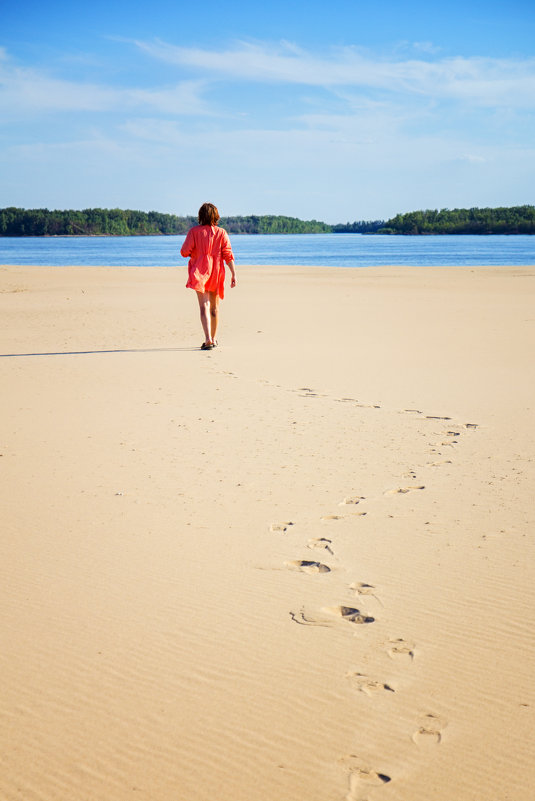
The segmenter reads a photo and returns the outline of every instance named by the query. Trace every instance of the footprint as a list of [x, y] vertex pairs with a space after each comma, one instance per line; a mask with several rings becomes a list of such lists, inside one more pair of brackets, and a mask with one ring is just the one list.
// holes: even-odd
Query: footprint
[[341, 758], [339, 762], [348, 772], [348, 792], [344, 801], [365, 801], [369, 789], [373, 787], [378, 787], [391, 781], [390, 776], [379, 772], [367, 766], [365, 762], [355, 755], [351, 754]]
[[425, 713], [418, 721], [418, 728], [412, 736], [413, 741], [418, 745], [428, 746], [429, 745], [437, 745], [441, 743], [442, 739], [442, 730], [447, 725], [440, 716], [434, 713]]
[[389, 640], [387, 651], [388, 654], [392, 659], [403, 658], [413, 661], [415, 654], [415, 645], [401, 638]]
[[374, 622], [375, 618], [362, 614], [357, 608], [343, 606], [339, 606], [322, 608], [321, 612], [328, 616], [318, 615], [311, 616], [302, 608], [297, 612], [290, 612], [290, 616], [292, 620], [300, 625], [305, 625], [327, 627], [332, 627], [337, 625], [337, 621], [332, 618], [337, 618], [342, 621], [354, 624], [365, 624]]
[[333, 624], [326, 620], [322, 620], [318, 618], [309, 617], [302, 608], [297, 612], [290, 611], [289, 615], [293, 621], [300, 625], [311, 626], [331, 627]]
[[422, 414], [422, 411], [417, 409], [404, 409], [406, 410], [402, 410], [406, 413]]
[[288, 527], [293, 526], [294, 522], [288, 521], [284, 522], [275, 523], [271, 524], [270, 529], [271, 532], [281, 532], [283, 533], [287, 531]]
[[295, 560], [293, 561], [286, 561], [284, 564], [290, 569], [310, 574], [325, 573], [329, 573], [332, 569], [326, 565], [319, 562], [306, 560]]
[[307, 547], [311, 549], [321, 550], [325, 550], [334, 556], [334, 552], [331, 547], [332, 540], [325, 538], [312, 538], [308, 540]]
[[360, 512], [353, 512], [341, 515], [337, 514], [324, 515], [320, 519], [325, 522], [336, 521], [346, 519], [350, 517], [362, 516], [366, 516], [368, 512], [362, 511]]
[[443, 438], [432, 444], [434, 447], [447, 446], [453, 447], [453, 446], [459, 443], [458, 437], [461, 436], [460, 432], [450, 431], [446, 431], [439, 435]]
[[363, 692], [370, 696], [372, 696], [386, 691], [394, 693], [395, 691], [391, 686], [385, 683], [371, 679], [365, 675], [357, 672], [347, 672], [345, 675], [351, 683], [354, 688], [360, 692]]
[[476, 429], [478, 428], [478, 424], [469, 423], [465, 423], [467, 424], [464, 424], [465, 429]]
[[426, 489], [424, 485], [418, 486], [412, 486], [389, 490], [384, 493], [385, 495], [389, 495], [406, 494], [413, 491], [422, 490]]
[[430, 467], [440, 467], [440, 466], [453, 463], [452, 460], [444, 460], [440, 461], [430, 462], [425, 466]]
[[435, 420], [443, 420], [447, 421], [451, 420], [451, 417], [445, 416], [434, 416], [428, 415], [427, 414], [426, 419]]
[[362, 614], [359, 609], [341, 605], [339, 606], [329, 607], [325, 607], [321, 610], [341, 618], [350, 623], [362, 624], [374, 622], [375, 618]]
[[362, 496], [348, 496], [350, 497], [346, 497], [343, 501], [339, 503], [339, 506], [350, 505], [355, 505], [359, 504], [361, 500], [365, 500], [366, 499]]
[[377, 588], [373, 585], [362, 582], [356, 582], [350, 585], [350, 589], [354, 590], [356, 594], [363, 595], [375, 595], [374, 590]]
[[355, 582], [348, 586], [350, 590], [354, 591], [355, 595], [365, 595], [374, 597], [379, 603], [383, 606], [382, 602], [375, 592], [377, 588], [373, 585], [363, 582]]

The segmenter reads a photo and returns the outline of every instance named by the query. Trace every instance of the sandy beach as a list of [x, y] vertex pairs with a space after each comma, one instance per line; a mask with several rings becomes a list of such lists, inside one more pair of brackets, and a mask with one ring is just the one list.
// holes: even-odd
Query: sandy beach
[[218, 349], [204, 354], [194, 292], [185, 289], [185, 268], [0, 267], [2, 430], [0, 441], [2, 548], [1, 748], [0, 799], [13, 801], [531, 801], [535, 777], [535, 644], [533, 620], [535, 593], [535, 267], [394, 267], [370, 268], [238, 267], [238, 286], [223, 300]]

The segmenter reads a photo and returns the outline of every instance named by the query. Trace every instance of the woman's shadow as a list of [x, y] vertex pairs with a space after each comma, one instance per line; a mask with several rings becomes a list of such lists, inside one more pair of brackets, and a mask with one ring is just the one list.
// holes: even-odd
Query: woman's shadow
[[180, 352], [192, 352], [200, 349], [197, 347], [164, 347], [160, 348], [137, 348], [139, 349], [127, 348], [76, 351], [54, 352], [13, 353], [0, 354], [0, 358], [29, 357], [45, 356], [78, 355], [106, 354], [121, 353]]

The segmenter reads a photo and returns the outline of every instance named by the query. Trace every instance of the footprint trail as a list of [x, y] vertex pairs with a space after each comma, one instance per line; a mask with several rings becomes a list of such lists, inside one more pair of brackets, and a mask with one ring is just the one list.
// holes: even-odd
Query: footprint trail
[[[394, 497], [424, 491], [427, 485], [421, 482], [419, 472], [423, 469], [437, 468], [453, 464], [452, 459], [446, 458], [461, 441], [465, 432], [477, 429], [479, 424], [456, 422], [448, 415], [428, 414], [417, 408], [408, 408], [397, 411], [422, 421], [417, 433], [426, 438], [427, 448], [422, 464], [400, 471], [397, 480], [401, 483], [367, 500], [366, 509], [381, 497]], [[308, 611], [304, 605], [289, 613], [290, 619], [300, 626], [332, 628], [357, 633], [357, 627], [373, 624], [376, 619], [358, 607], [341, 603]], [[357, 491], [351, 492], [336, 503], [339, 511], [334, 509], [318, 518], [319, 525], [345, 521], [345, 525], [329, 527], [330, 537], [309, 535], [302, 545], [310, 550], [334, 556], [336, 550], [336, 536], [346, 537], [350, 521], [369, 512], [355, 510], [367, 498]], [[337, 761], [347, 776], [347, 793], [344, 801], [367, 801], [376, 790], [392, 781], [391, 776], [373, 767], [365, 760], [350, 752]], [[382, 697], [386, 704], [399, 693], [395, 679], [387, 681], [370, 675], [362, 669], [354, 668], [342, 674], [355, 692], [376, 699]], [[441, 744], [446, 721], [431, 711], [415, 717], [412, 734], [407, 730], [407, 737], [420, 749], [435, 748]], [[410, 669], [416, 657], [416, 643], [402, 637], [393, 637], [382, 644], [386, 654], [396, 666], [394, 672], [401, 673]], [[359, 402], [356, 398], [328, 396], [308, 387], [292, 389], [270, 384], [280, 390], [294, 393], [303, 398], [316, 398], [323, 403], [333, 401], [362, 409], [381, 410], [381, 414], [395, 411], [382, 408], [380, 404]], [[285, 569], [311, 575], [329, 574], [333, 569], [320, 559], [293, 559], [284, 562]], [[354, 599], [372, 598], [385, 609], [375, 584], [363, 581], [354, 581], [346, 586]], [[283, 521], [270, 524], [270, 532], [286, 533], [295, 521]], [[448, 425], [441, 432], [436, 422]], [[364, 664], [370, 658], [365, 655]]]

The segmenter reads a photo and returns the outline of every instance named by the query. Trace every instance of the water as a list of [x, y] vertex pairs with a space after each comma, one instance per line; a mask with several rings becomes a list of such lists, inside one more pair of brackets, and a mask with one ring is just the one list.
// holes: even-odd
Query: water
[[[354, 267], [389, 265], [431, 266], [436, 265], [517, 265], [535, 264], [535, 236], [523, 235], [477, 236], [471, 235], [417, 236], [393, 236], [348, 234], [304, 234], [300, 235], [230, 235], [237, 264], [304, 265]], [[185, 236], [148, 236], [144, 237], [79, 237], [57, 238], [26, 237], [22, 238], [0, 237], [0, 264], [58, 265], [169, 266], [186, 264], [178, 252]]]

